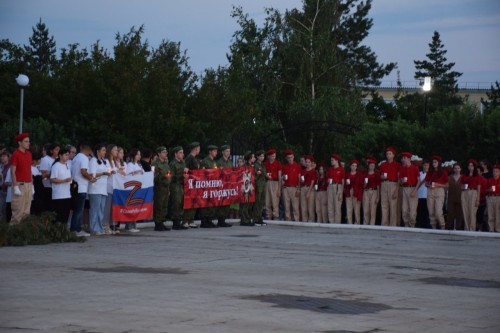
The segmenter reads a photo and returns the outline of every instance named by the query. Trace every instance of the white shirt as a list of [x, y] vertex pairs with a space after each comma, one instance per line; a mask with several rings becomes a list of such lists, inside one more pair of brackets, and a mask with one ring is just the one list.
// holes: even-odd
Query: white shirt
[[72, 166], [71, 171], [72, 177], [78, 184], [78, 193], [87, 193], [89, 181], [81, 173], [81, 169], [89, 170], [89, 160], [87, 156], [79, 152], [72, 161]]
[[140, 171], [144, 171], [141, 164], [138, 162], [136, 163], [128, 162], [126, 166], [126, 174], [129, 175], [133, 173], [133, 172]]
[[40, 171], [37, 167], [38, 166], [31, 166], [31, 170], [32, 174], [33, 177], [37, 176], [41, 176], [41, 172]]
[[[427, 199], [427, 188], [424, 183], [418, 190], [418, 198], [421, 199]], [[426, 175], [427, 174], [421, 171], [420, 174], [420, 180], [422, 181], [425, 179]]]
[[[111, 167], [111, 170], [116, 172], [115, 174], [111, 174], [107, 179], [107, 191], [108, 195], [111, 195], [113, 192], [113, 177], [118, 176], [120, 176], [118, 172], [119, 172], [119, 169], [115, 164], [114, 167]], [[106, 159], [106, 163], [111, 166], [109, 163], [109, 160]]]
[[[107, 181], [108, 175], [97, 176], [97, 181], [94, 183], [89, 183], [88, 188], [88, 194], [96, 194], [107, 195]], [[110, 169], [110, 165], [107, 160], [99, 161], [94, 157], [90, 160], [89, 167], [89, 172], [94, 178], [97, 173], [101, 173], [106, 172]]]
[[[71, 198], [70, 188], [71, 184], [70, 182], [66, 182], [62, 183], [52, 183], [52, 200]], [[50, 179], [56, 179], [63, 180], [71, 177], [71, 172], [65, 163], [56, 162], [52, 167], [50, 175]]]
[[[50, 171], [53, 164], [55, 160], [51, 157], [52, 156], [46, 155], [41, 160], [39, 168], [40, 172], [45, 171], [47, 171], [49, 176], [50, 176]], [[44, 179], [42, 180], [44, 187], [51, 187], [51, 183], [49, 179]]]

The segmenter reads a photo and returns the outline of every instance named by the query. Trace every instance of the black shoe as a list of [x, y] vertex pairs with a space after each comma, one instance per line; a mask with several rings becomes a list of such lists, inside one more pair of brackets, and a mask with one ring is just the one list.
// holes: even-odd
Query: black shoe
[[200, 228], [209, 228], [213, 227], [208, 223], [212, 223], [211, 222], [207, 220], [209, 219], [203, 218], [201, 220]]
[[262, 221], [258, 221], [254, 223], [257, 225], [263, 226], [268, 225]]
[[185, 227], [185, 226], [181, 224], [179, 220], [175, 220], [174, 222], [173, 220], [173, 225], [172, 229], [175, 230], [185, 230], [189, 229], [189, 227]]
[[159, 222], [160, 223], [155, 223], [154, 231], [170, 231], [170, 228], [164, 225], [163, 223]]
[[240, 226], [255, 226], [255, 224], [253, 222], [243, 223], [241, 221]]
[[232, 225], [227, 223], [226, 223], [224, 218], [220, 218], [219, 217], [217, 226], [220, 227], [232, 227]]

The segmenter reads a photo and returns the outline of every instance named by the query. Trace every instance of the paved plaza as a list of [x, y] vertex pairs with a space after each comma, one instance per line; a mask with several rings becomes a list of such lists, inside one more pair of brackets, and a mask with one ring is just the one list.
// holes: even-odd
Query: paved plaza
[[291, 226], [284, 222], [262, 227], [240, 227], [162, 232], [153, 232], [152, 227], [142, 228], [141, 233], [112, 236], [90, 237], [87, 242], [0, 248], [0, 332], [76, 332], [80, 333], [191, 332], [317, 332], [334, 333], [363, 332], [487, 332], [500, 333], [500, 238], [469, 233], [439, 232], [408, 232], [377, 227], [365, 229], [342, 226], [315, 227]]

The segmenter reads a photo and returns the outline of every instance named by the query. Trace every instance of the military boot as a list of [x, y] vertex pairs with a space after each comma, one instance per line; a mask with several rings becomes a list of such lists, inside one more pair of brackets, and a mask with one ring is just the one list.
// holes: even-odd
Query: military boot
[[184, 230], [189, 229], [187, 228], [182, 225], [181, 226], [180, 220], [173, 220], [173, 225], [172, 229], [175, 230]]
[[220, 217], [218, 218], [218, 222], [217, 226], [220, 227], [232, 227], [232, 225], [225, 222], [225, 218]]
[[171, 229], [167, 227], [161, 222], [155, 222], [154, 232], [155, 231], [168, 231]]
[[208, 218], [204, 217], [202, 217], [201, 220], [200, 228], [211, 228], [211, 227], [208, 223]]

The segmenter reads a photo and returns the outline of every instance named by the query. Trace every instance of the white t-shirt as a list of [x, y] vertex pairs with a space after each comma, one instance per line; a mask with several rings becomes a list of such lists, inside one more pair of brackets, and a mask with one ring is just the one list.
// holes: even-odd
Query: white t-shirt
[[116, 165], [113, 167], [109, 164], [109, 160], [106, 159], [106, 164], [107, 162], [109, 166], [110, 165], [111, 169], [111, 170], [116, 172], [115, 174], [111, 174], [107, 179], [107, 191], [108, 195], [111, 195], [113, 192], [113, 177], [118, 176], [120, 176], [118, 172], [119, 172], [119, 168]]
[[31, 170], [32, 174], [33, 177], [37, 176], [41, 176], [41, 172], [40, 171], [37, 167], [38, 166], [31, 166]]
[[[418, 198], [421, 199], [426, 199], [427, 197], [427, 188], [424, 183], [418, 190]], [[422, 181], [425, 179], [426, 175], [427, 174], [421, 171], [420, 174], [420, 180]]]
[[86, 155], [82, 153], [78, 153], [72, 161], [72, 166], [71, 171], [72, 177], [78, 184], [78, 193], [87, 193], [89, 181], [81, 173], [81, 169], [89, 170], [89, 160]]
[[[108, 176], [104, 175], [97, 177], [97, 181], [94, 183], [89, 183], [88, 188], [88, 194], [96, 194], [107, 195], [107, 180]], [[106, 160], [98, 162], [97, 158], [93, 157], [90, 161], [89, 166], [89, 172], [94, 178], [97, 173], [107, 172], [110, 168], [110, 164]]]
[[[66, 182], [62, 183], [52, 183], [52, 200], [71, 198], [70, 188], [71, 184], [70, 182]], [[50, 175], [50, 179], [57, 179], [61, 180], [71, 178], [71, 172], [67, 166], [67, 165], [63, 163], [57, 162], [52, 167]]]
[[133, 173], [133, 172], [140, 171], [144, 171], [141, 164], [140, 163], [136, 163], [128, 162], [126, 166], [126, 174], [129, 175]]
[[[50, 171], [53, 164], [55, 160], [51, 156], [47, 155], [41, 159], [39, 168], [40, 172], [45, 171], [47, 171], [50, 177]], [[49, 179], [44, 179], [42, 180], [44, 187], [51, 187], [51, 183]]]

